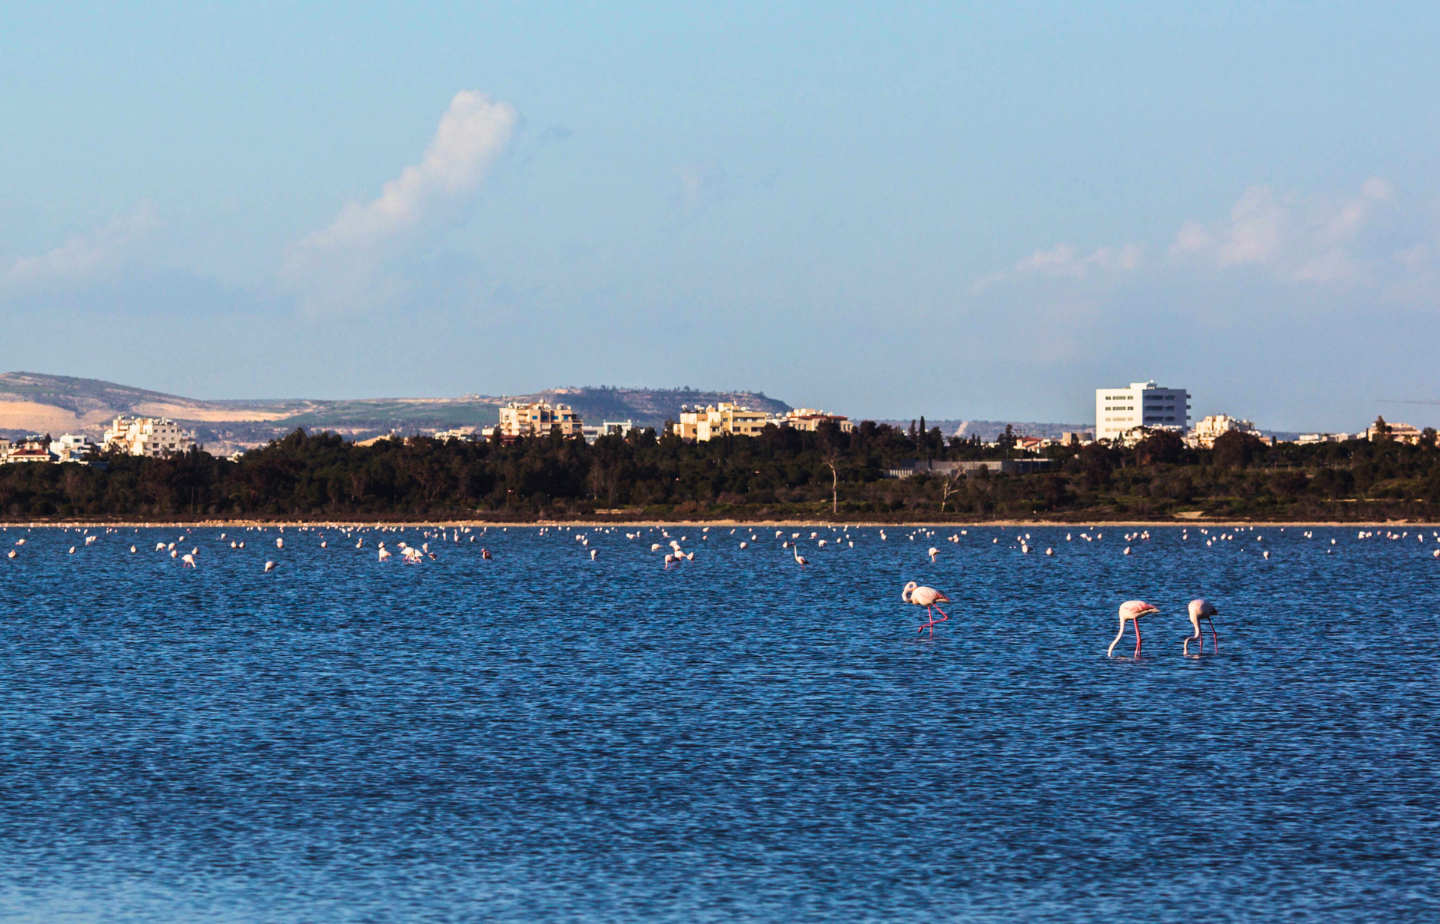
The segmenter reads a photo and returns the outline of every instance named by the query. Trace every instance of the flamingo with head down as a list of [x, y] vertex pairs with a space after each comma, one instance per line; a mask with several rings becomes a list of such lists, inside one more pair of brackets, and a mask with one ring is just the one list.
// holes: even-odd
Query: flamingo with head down
[[1119, 610], [1119, 632], [1107, 652], [1107, 656], [1113, 655], [1113, 649], [1123, 636], [1127, 621], [1134, 626], [1137, 642], [1134, 654], [1136, 658], [1140, 657], [1141, 651], [1141, 637], [1139, 629], [1139, 619], [1144, 616], [1160, 612], [1157, 607], [1140, 600], [1131, 600], [1122, 604]]
[[[931, 587], [918, 585], [916, 581], [910, 581], [902, 591], [902, 600], [913, 605], [926, 607], [929, 618], [928, 622], [918, 627], [917, 633], [930, 629], [930, 638], [933, 638], [933, 626], [949, 619], [948, 615], [937, 605], [942, 602], [952, 602], [943, 592]], [[941, 616], [939, 620], [934, 619], [934, 611], [939, 611]]]
[[1203, 599], [1195, 599], [1190, 602], [1188, 609], [1189, 618], [1195, 633], [1185, 638], [1182, 648], [1184, 654], [1188, 655], [1188, 645], [1190, 641], [1199, 641], [1199, 653], [1203, 654], [1203, 636], [1199, 622], [1204, 619], [1209, 625], [1215, 650], [1218, 654], [1218, 637], [1215, 632], [1212, 617], [1218, 613], [1217, 607]]

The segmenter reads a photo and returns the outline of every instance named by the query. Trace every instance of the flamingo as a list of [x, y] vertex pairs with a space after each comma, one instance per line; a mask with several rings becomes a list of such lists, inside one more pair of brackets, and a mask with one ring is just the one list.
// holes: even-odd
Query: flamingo
[[383, 562], [388, 560], [392, 557], [391, 553], [382, 546], [378, 552], [378, 561]]
[[937, 559], [939, 552], [936, 547], [930, 547], [927, 552], [928, 555], [933, 563], [935, 563]]
[[802, 570], [809, 563], [807, 559], [799, 554], [797, 546], [792, 546], [792, 552], [794, 555], [795, 560]]
[[182, 567], [195, 568], [196, 566], [194, 555], [190, 553], [188, 553], [182, 557]]
[[7, 558], [14, 559], [18, 557], [17, 550], [11, 549], [7, 554]]
[[1214, 648], [1218, 653], [1218, 637], [1215, 632], [1212, 617], [1218, 613], [1217, 608], [1205, 599], [1196, 599], [1191, 601], [1188, 607], [1189, 616], [1195, 634], [1186, 638], [1182, 649], [1184, 654], [1188, 655], [1188, 643], [1193, 640], [1199, 642], [1199, 652], [1203, 655], [1203, 636], [1200, 626], [1201, 619], [1205, 620], [1211, 629]]
[[269, 573], [275, 570], [279, 566], [273, 561], [266, 561], [264, 568], [264, 573]]
[[1111, 655], [1115, 646], [1123, 636], [1128, 620], [1134, 627], [1137, 640], [1134, 656], [1138, 658], [1141, 653], [1141, 638], [1139, 630], [1139, 619], [1144, 616], [1160, 612], [1157, 607], [1140, 600], [1134, 600], [1123, 603], [1119, 609], [1119, 618], [1120, 630], [1107, 652], [1107, 656]]
[[492, 560], [493, 558], [492, 553], [486, 548], [481, 548], [481, 554], [482, 560]]
[[[942, 602], [952, 602], [945, 594], [931, 587], [918, 585], [916, 581], [910, 581], [902, 591], [902, 601], [913, 604], [926, 607], [929, 621], [918, 628], [917, 633], [923, 632], [928, 628], [930, 632], [930, 637], [933, 638], [933, 626], [939, 622], [945, 621], [950, 617], [937, 605]], [[935, 620], [933, 611], [940, 611], [941, 619]]]

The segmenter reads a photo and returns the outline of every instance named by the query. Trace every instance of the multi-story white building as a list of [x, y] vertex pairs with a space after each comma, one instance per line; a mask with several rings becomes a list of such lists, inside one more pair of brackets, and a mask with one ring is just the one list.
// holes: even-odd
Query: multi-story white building
[[82, 435], [66, 433], [57, 440], [52, 440], [48, 445], [49, 452], [61, 462], [79, 462], [84, 461], [99, 448], [90, 440]]
[[499, 425], [502, 438], [507, 441], [521, 437], [548, 436], [556, 426], [564, 437], [583, 436], [583, 420], [569, 405], [563, 404], [552, 405], [544, 401], [531, 403], [510, 403], [499, 410]]
[[767, 424], [778, 423], [765, 413], [726, 402], [721, 402], [717, 405], [691, 409], [687, 406], [682, 406], [679, 422], [675, 429], [676, 434], [685, 440], [707, 441], [727, 433], [735, 435], [757, 436]]
[[117, 416], [104, 433], [103, 449], [118, 451], [135, 456], [161, 457], [182, 454], [194, 447], [195, 442], [192, 434], [180, 428], [176, 422], [167, 418], [148, 418]]
[[1192, 447], [1208, 449], [1213, 448], [1215, 439], [1227, 432], [1236, 431], [1258, 435], [1252, 421], [1235, 418], [1223, 414], [1205, 416], [1186, 437], [1186, 443]]
[[1125, 388], [1096, 389], [1096, 440], [1123, 440], [1129, 432], [1138, 428], [1185, 430], [1188, 426], [1189, 392], [1183, 389], [1161, 387], [1152, 381], [1133, 384]]

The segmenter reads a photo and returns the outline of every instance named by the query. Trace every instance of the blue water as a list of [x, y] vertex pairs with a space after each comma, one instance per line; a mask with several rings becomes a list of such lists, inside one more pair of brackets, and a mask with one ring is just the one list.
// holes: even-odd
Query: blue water
[[[1035, 551], [1020, 553], [1015, 530], [970, 529], [958, 544], [900, 529], [851, 529], [855, 547], [799, 543], [813, 565], [802, 572], [771, 530], [669, 528], [697, 560], [665, 573], [658, 532], [510, 529], [450, 542], [407, 533], [284, 532], [205, 528], [105, 532], [88, 548], [78, 530], [0, 531], [0, 553], [25, 537], [17, 560], [0, 559], [0, 919], [7, 921], [1431, 921], [1440, 919], [1440, 570], [1435, 541], [1356, 539], [1356, 530], [1254, 529], [1207, 547], [1199, 530], [1158, 529], [1127, 544], [1120, 529], [1028, 529]], [[1186, 602], [1202, 594], [1219, 606], [1220, 653], [1182, 658]], [[955, 604], [933, 641], [914, 632], [924, 611], [899, 600], [907, 579], [944, 589]], [[1139, 596], [1162, 607], [1142, 624], [1145, 650], [1137, 662], [1130, 633], [1107, 659], [1121, 601]], [[440, 559], [416, 566], [376, 562], [375, 541], [430, 542]], [[200, 547], [194, 571], [153, 546]]]

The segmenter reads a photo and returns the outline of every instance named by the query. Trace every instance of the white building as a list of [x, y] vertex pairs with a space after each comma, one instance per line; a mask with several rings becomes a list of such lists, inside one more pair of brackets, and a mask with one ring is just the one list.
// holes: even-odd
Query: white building
[[78, 462], [84, 461], [93, 453], [98, 450], [97, 446], [85, 436], [67, 433], [62, 435], [58, 440], [52, 440], [48, 447], [49, 452], [61, 462], [73, 461]]
[[593, 444], [599, 438], [603, 436], [617, 435], [626, 438], [634, 429], [633, 419], [624, 421], [604, 421], [598, 426], [587, 425], [583, 427], [584, 436], [587, 442]]
[[1132, 384], [1125, 388], [1096, 389], [1096, 440], [1122, 440], [1128, 432], [1137, 428], [1184, 430], [1188, 428], [1189, 392], [1183, 389], [1161, 387], [1152, 381]]
[[1215, 439], [1227, 432], [1236, 431], [1258, 435], [1254, 424], [1248, 420], [1234, 418], [1227, 415], [1222, 414], [1205, 416], [1186, 437], [1186, 443], [1192, 447], [1208, 449], [1213, 448]]
[[185, 453], [195, 445], [193, 435], [181, 429], [176, 422], [167, 418], [132, 418], [119, 415], [105, 432], [103, 445], [106, 450], [114, 450], [135, 456], [161, 457]]

